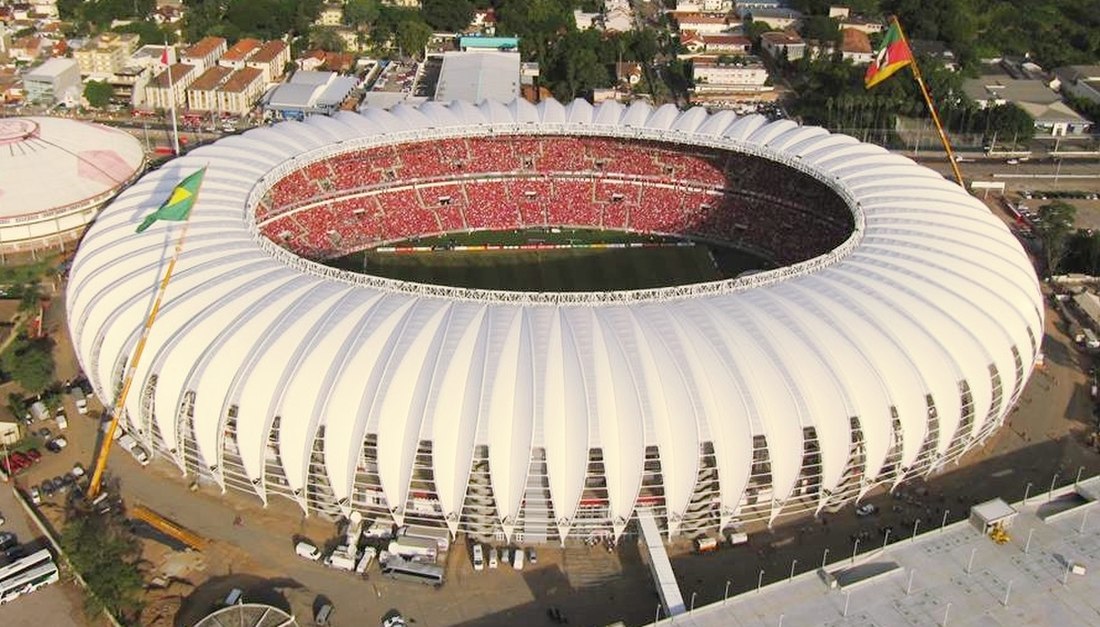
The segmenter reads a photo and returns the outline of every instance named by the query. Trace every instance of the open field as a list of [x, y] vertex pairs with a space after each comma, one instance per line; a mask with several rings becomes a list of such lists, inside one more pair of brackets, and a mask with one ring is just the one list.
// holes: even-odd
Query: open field
[[[482, 231], [413, 240], [397, 245], [435, 249], [406, 252], [363, 251], [329, 262], [333, 266], [395, 279], [459, 287], [544, 292], [627, 290], [707, 282], [735, 276], [743, 271], [769, 267], [755, 255], [734, 249], [713, 247], [659, 236], [609, 231], [556, 229], [521, 231]], [[646, 244], [638, 248], [572, 248], [545, 250], [452, 250], [457, 246], [520, 246], [533, 244], [607, 245], [626, 244]]]

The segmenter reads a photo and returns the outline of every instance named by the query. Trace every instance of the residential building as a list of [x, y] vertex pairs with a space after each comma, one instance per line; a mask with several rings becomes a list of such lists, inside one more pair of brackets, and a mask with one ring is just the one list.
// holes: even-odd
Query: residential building
[[806, 53], [806, 45], [802, 38], [796, 33], [784, 31], [773, 31], [761, 34], [761, 47], [768, 55], [775, 59], [779, 59], [784, 56], [790, 61], [801, 59]]
[[708, 54], [750, 54], [752, 43], [750, 39], [742, 35], [723, 34], [721, 35], [703, 35], [702, 39], [704, 46], [704, 51]]
[[850, 15], [839, 20], [839, 24], [840, 28], [854, 29], [869, 34], [878, 33], [885, 30], [885, 26], [881, 18], [871, 18], [855, 15]]
[[245, 67], [247, 60], [261, 48], [262, 44], [261, 40], [250, 38], [245, 38], [240, 40], [226, 51], [217, 61], [218, 65], [234, 69], [241, 69]]
[[246, 67], [242, 69], [234, 71], [224, 83], [218, 93], [218, 108], [223, 114], [246, 115], [252, 108], [263, 93], [266, 85], [263, 76], [263, 71], [257, 68]]
[[192, 111], [210, 111], [217, 110], [218, 106], [217, 91], [234, 70], [228, 67], [216, 65], [209, 68], [195, 79], [185, 90], [188, 109]]
[[909, 42], [911, 49], [915, 55], [931, 58], [937, 61], [950, 71], [958, 71], [959, 67], [954, 53], [948, 48], [944, 42], [934, 40], [910, 39]]
[[801, 18], [801, 13], [792, 9], [780, 8], [755, 8], [745, 9], [739, 5], [738, 13], [741, 18], [745, 19], [749, 17], [755, 22], [763, 23], [774, 29], [781, 30], [791, 28], [797, 25]]
[[9, 56], [15, 60], [27, 63], [34, 63], [50, 49], [51, 42], [42, 37], [31, 35], [17, 38], [13, 40], [8, 48]]
[[342, 4], [336, 3], [328, 3], [323, 5], [314, 23], [321, 26], [340, 26], [343, 22], [343, 17], [344, 13]]
[[684, 14], [680, 13], [671, 14], [679, 26], [680, 31], [693, 31], [701, 35], [712, 34], [720, 34], [728, 32], [732, 30], [732, 26], [729, 20], [725, 17], [692, 13]]
[[840, 46], [842, 59], [851, 61], [855, 65], [865, 65], [870, 63], [874, 58], [874, 53], [869, 38], [866, 33], [859, 30], [847, 28], [841, 29], [842, 40]]
[[137, 48], [140, 37], [133, 33], [122, 33], [106, 32], [86, 41], [83, 47], [75, 51], [74, 56], [80, 67], [81, 75], [110, 75], [125, 67], [130, 56]]
[[972, 79], [964, 79], [962, 86], [963, 92], [981, 108], [1003, 105], [1009, 103], [1016, 104], [1033, 118], [1036, 129], [1051, 136], [1061, 136], [1088, 133], [1092, 123], [1068, 107], [1057, 94], [1043, 80], [1026, 78], [1016, 79], [1008, 77], [1004, 74], [991, 74]]
[[734, 0], [678, 0], [676, 4], [676, 12], [683, 12], [730, 13], [734, 7]]
[[352, 52], [358, 52], [364, 49], [366, 38], [365, 34], [354, 28], [346, 26], [332, 27], [333, 33], [343, 41], [345, 50]]
[[144, 107], [155, 109], [169, 109], [174, 101], [177, 107], [183, 107], [186, 103], [186, 89], [198, 76], [200, 72], [196, 66], [184, 63], [176, 63], [154, 77], [145, 87]]
[[247, 67], [259, 68], [263, 73], [263, 79], [265, 83], [277, 82], [284, 76], [284, 69], [291, 59], [289, 46], [281, 40], [272, 40], [264, 43], [246, 62]]
[[1096, 103], [1100, 103], [1100, 65], [1074, 65], [1054, 69], [1054, 79], [1051, 83], [1051, 88], [1060, 90], [1064, 94]]
[[769, 76], [764, 64], [757, 57], [739, 57], [731, 62], [720, 62], [716, 59], [704, 58], [697, 59], [692, 63], [693, 71], [694, 89], [695, 93], [714, 92], [752, 92], [769, 91], [773, 88], [767, 84]]
[[79, 103], [82, 92], [79, 64], [74, 59], [58, 58], [51, 58], [24, 75], [23, 80], [27, 101], [31, 103], [40, 103], [45, 104], [64, 103], [68, 104]]
[[107, 82], [111, 85], [113, 92], [111, 98], [112, 103], [134, 108], [142, 106], [144, 102], [144, 89], [155, 72], [149, 68], [138, 65], [128, 65], [110, 76]]
[[204, 72], [207, 68], [212, 67], [227, 49], [227, 43], [224, 38], [211, 36], [207, 36], [183, 51], [180, 58], [181, 62], [195, 67], [200, 72]]

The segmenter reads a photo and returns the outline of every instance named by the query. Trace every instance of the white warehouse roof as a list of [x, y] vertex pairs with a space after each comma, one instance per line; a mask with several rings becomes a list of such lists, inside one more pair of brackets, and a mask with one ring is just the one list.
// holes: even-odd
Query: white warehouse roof
[[[1044, 332], [1039, 287], [1029, 259], [1003, 223], [965, 191], [912, 161], [850, 137], [763, 117], [635, 105], [514, 101], [425, 105], [312, 118], [254, 130], [199, 148], [147, 175], [104, 210], [81, 244], [68, 285], [68, 320], [80, 362], [100, 393], [116, 390], [179, 226], [168, 222], [135, 235], [140, 218], [158, 206], [179, 179], [207, 164], [209, 169], [191, 219], [190, 234], [128, 399], [129, 431], [148, 441], [155, 431], [178, 463], [192, 428], [196, 448], [220, 478], [226, 420], [233, 406], [240, 459], [257, 492], [266, 499], [268, 443], [277, 440], [278, 462], [304, 507], [312, 460], [346, 514], [365, 437], [376, 435], [381, 488], [396, 521], [403, 517], [420, 441], [432, 441], [432, 466], [439, 503], [453, 531], [463, 508], [475, 446], [487, 446], [492, 493], [501, 525], [508, 534], [523, 506], [533, 447], [543, 449], [558, 526], [566, 534], [585, 486], [590, 448], [602, 449], [611, 519], [618, 533], [634, 513], [647, 447], [659, 448], [666, 506], [673, 515], [686, 511], [698, 477], [701, 447], [710, 442], [717, 462], [723, 525], [742, 505], [753, 459], [754, 436], [767, 436], [773, 518], [792, 501], [804, 460], [803, 429], [813, 426], [818, 434], [824, 495], [837, 488], [852, 458], [851, 417], [858, 417], [862, 435], [865, 486], [895, 479], [918, 458], [935, 417], [935, 453], [945, 454], [964, 415], [963, 400], [973, 402], [973, 425], [966, 442], [1003, 419], [1027, 378]], [[848, 241], [824, 257], [735, 280], [689, 286], [603, 294], [531, 294], [423, 286], [340, 271], [300, 259], [259, 235], [250, 209], [265, 186], [294, 168], [358, 145], [510, 131], [599, 135], [701, 143], [759, 155], [819, 177], [849, 201], [857, 226]], [[310, 452], [323, 432], [323, 469]], [[900, 460], [886, 459], [899, 440]], [[182, 408], [193, 404], [193, 427]]]

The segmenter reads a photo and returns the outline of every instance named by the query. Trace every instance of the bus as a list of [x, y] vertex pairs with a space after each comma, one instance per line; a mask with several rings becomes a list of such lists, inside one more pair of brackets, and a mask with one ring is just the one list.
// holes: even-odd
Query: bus
[[396, 580], [436, 586], [442, 585], [444, 580], [444, 570], [441, 566], [408, 561], [394, 555], [381, 565], [382, 574]]
[[0, 605], [5, 604], [21, 596], [58, 581], [59, 577], [59, 571], [48, 550], [44, 549], [30, 556], [21, 559], [7, 566], [0, 570]]

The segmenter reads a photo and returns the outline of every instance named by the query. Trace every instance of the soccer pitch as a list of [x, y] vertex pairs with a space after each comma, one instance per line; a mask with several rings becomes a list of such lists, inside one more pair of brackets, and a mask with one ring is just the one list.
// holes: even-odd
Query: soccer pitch
[[451, 246], [510, 245], [541, 243], [609, 244], [641, 242], [670, 244], [681, 240], [658, 236], [611, 231], [575, 230], [526, 230], [490, 232], [484, 231], [413, 240], [398, 244], [437, 248], [413, 252], [362, 251], [326, 263], [335, 267], [394, 279], [447, 286], [517, 291], [554, 292], [584, 292], [639, 289], [697, 283], [729, 278], [747, 270], [765, 269], [771, 266], [754, 255], [727, 248], [713, 250], [705, 244], [686, 246], [671, 245], [641, 248], [575, 248], [544, 250], [446, 250]]

